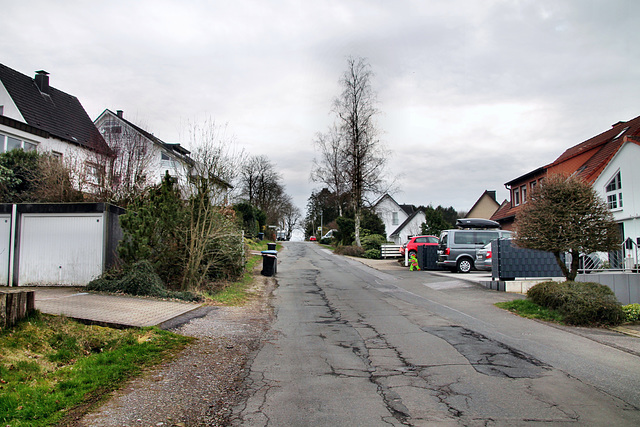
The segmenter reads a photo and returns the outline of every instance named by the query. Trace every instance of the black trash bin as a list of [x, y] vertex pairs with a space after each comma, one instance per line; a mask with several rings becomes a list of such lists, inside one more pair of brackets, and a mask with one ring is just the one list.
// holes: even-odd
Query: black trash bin
[[267, 243], [268, 249], [269, 250], [275, 251], [276, 249], [276, 243]]
[[259, 234], [258, 232], [258, 238], [261, 242], [264, 238], [264, 233], [260, 232]]
[[273, 250], [267, 250], [261, 252], [263, 260], [263, 268], [261, 274], [265, 276], [274, 276], [277, 272], [277, 251]]

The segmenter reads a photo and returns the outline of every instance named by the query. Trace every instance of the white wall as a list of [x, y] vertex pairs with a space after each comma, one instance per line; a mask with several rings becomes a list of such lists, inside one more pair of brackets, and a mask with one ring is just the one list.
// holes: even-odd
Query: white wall
[[394, 244], [401, 244], [405, 243], [409, 240], [409, 236], [419, 235], [422, 234], [422, 224], [427, 220], [423, 212], [418, 212], [412, 219], [403, 229], [399, 234], [399, 236], [394, 238]]
[[3, 111], [2, 115], [22, 122], [26, 122], [19, 111], [13, 100], [9, 95], [4, 85], [0, 81], [0, 103], [3, 107]]
[[[391, 240], [389, 236], [409, 217], [404, 210], [389, 196], [384, 196], [375, 207], [376, 214], [380, 217], [385, 226], [386, 235], [388, 240]], [[393, 222], [393, 212], [397, 212], [398, 221], [395, 225]]]
[[612, 211], [615, 221], [624, 223], [625, 238], [630, 238], [635, 241], [640, 235], [640, 146], [631, 142], [625, 142], [624, 144], [593, 184], [594, 189], [598, 192], [605, 201], [607, 200], [605, 188], [610, 181], [618, 171], [620, 171], [622, 188], [623, 202], [623, 207]]

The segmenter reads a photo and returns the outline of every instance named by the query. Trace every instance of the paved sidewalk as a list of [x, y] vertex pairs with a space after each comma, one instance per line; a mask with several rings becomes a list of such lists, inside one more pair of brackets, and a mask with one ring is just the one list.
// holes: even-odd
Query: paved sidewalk
[[35, 305], [37, 310], [47, 314], [62, 315], [81, 321], [115, 327], [133, 327], [160, 326], [201, 307], [200, 303], [192, 303], [160, 300], [148, 298], [106, 295], [85, 292], [83, 288], [71, 287], [11, 287], [1, 289], [6, 292], [29, 290], [35, 291]]

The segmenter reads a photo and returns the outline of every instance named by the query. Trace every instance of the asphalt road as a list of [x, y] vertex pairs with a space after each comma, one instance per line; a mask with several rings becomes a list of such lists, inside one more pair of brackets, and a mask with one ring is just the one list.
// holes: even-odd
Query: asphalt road
[[280, 255], [274, 304], [277, 317], [273, 325], [273, 333], [253, 359], [246, 380], [246, 400], [234, 410], [233, 424], [247, 426], [372, 426], [395, 425], [429, 426], [433, 425], [498, 426], [563, 424], [572, 425], [640, 425], [640, 359], [638, 355], [604, 345], [580, 335], [539, 322], [520, 318], [497, 308], [492, 304], [518, 296], [488, 290], [461, 280], [405, 270], [381, 272], [349, 259], [334, 255], [312, 242], [287, 243]]

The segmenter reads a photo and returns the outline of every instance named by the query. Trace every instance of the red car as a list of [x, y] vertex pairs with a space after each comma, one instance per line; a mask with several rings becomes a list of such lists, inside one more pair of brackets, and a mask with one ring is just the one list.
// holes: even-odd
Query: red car
[[309, 239], [309, 241], [315, 241], [317, 240], [315, 236], [310, 236]]
[[409, 241], [400, 248], [400, 252], [404, 258], [405, 254], [405, 250], [409, 250], [408, 251], [409, 258], [412, 254], [417, 256], [417, 250], [418, 246], [438, 246], [438, 239], [436, 236], [426, 235], [416, 236], [411, 237]]

